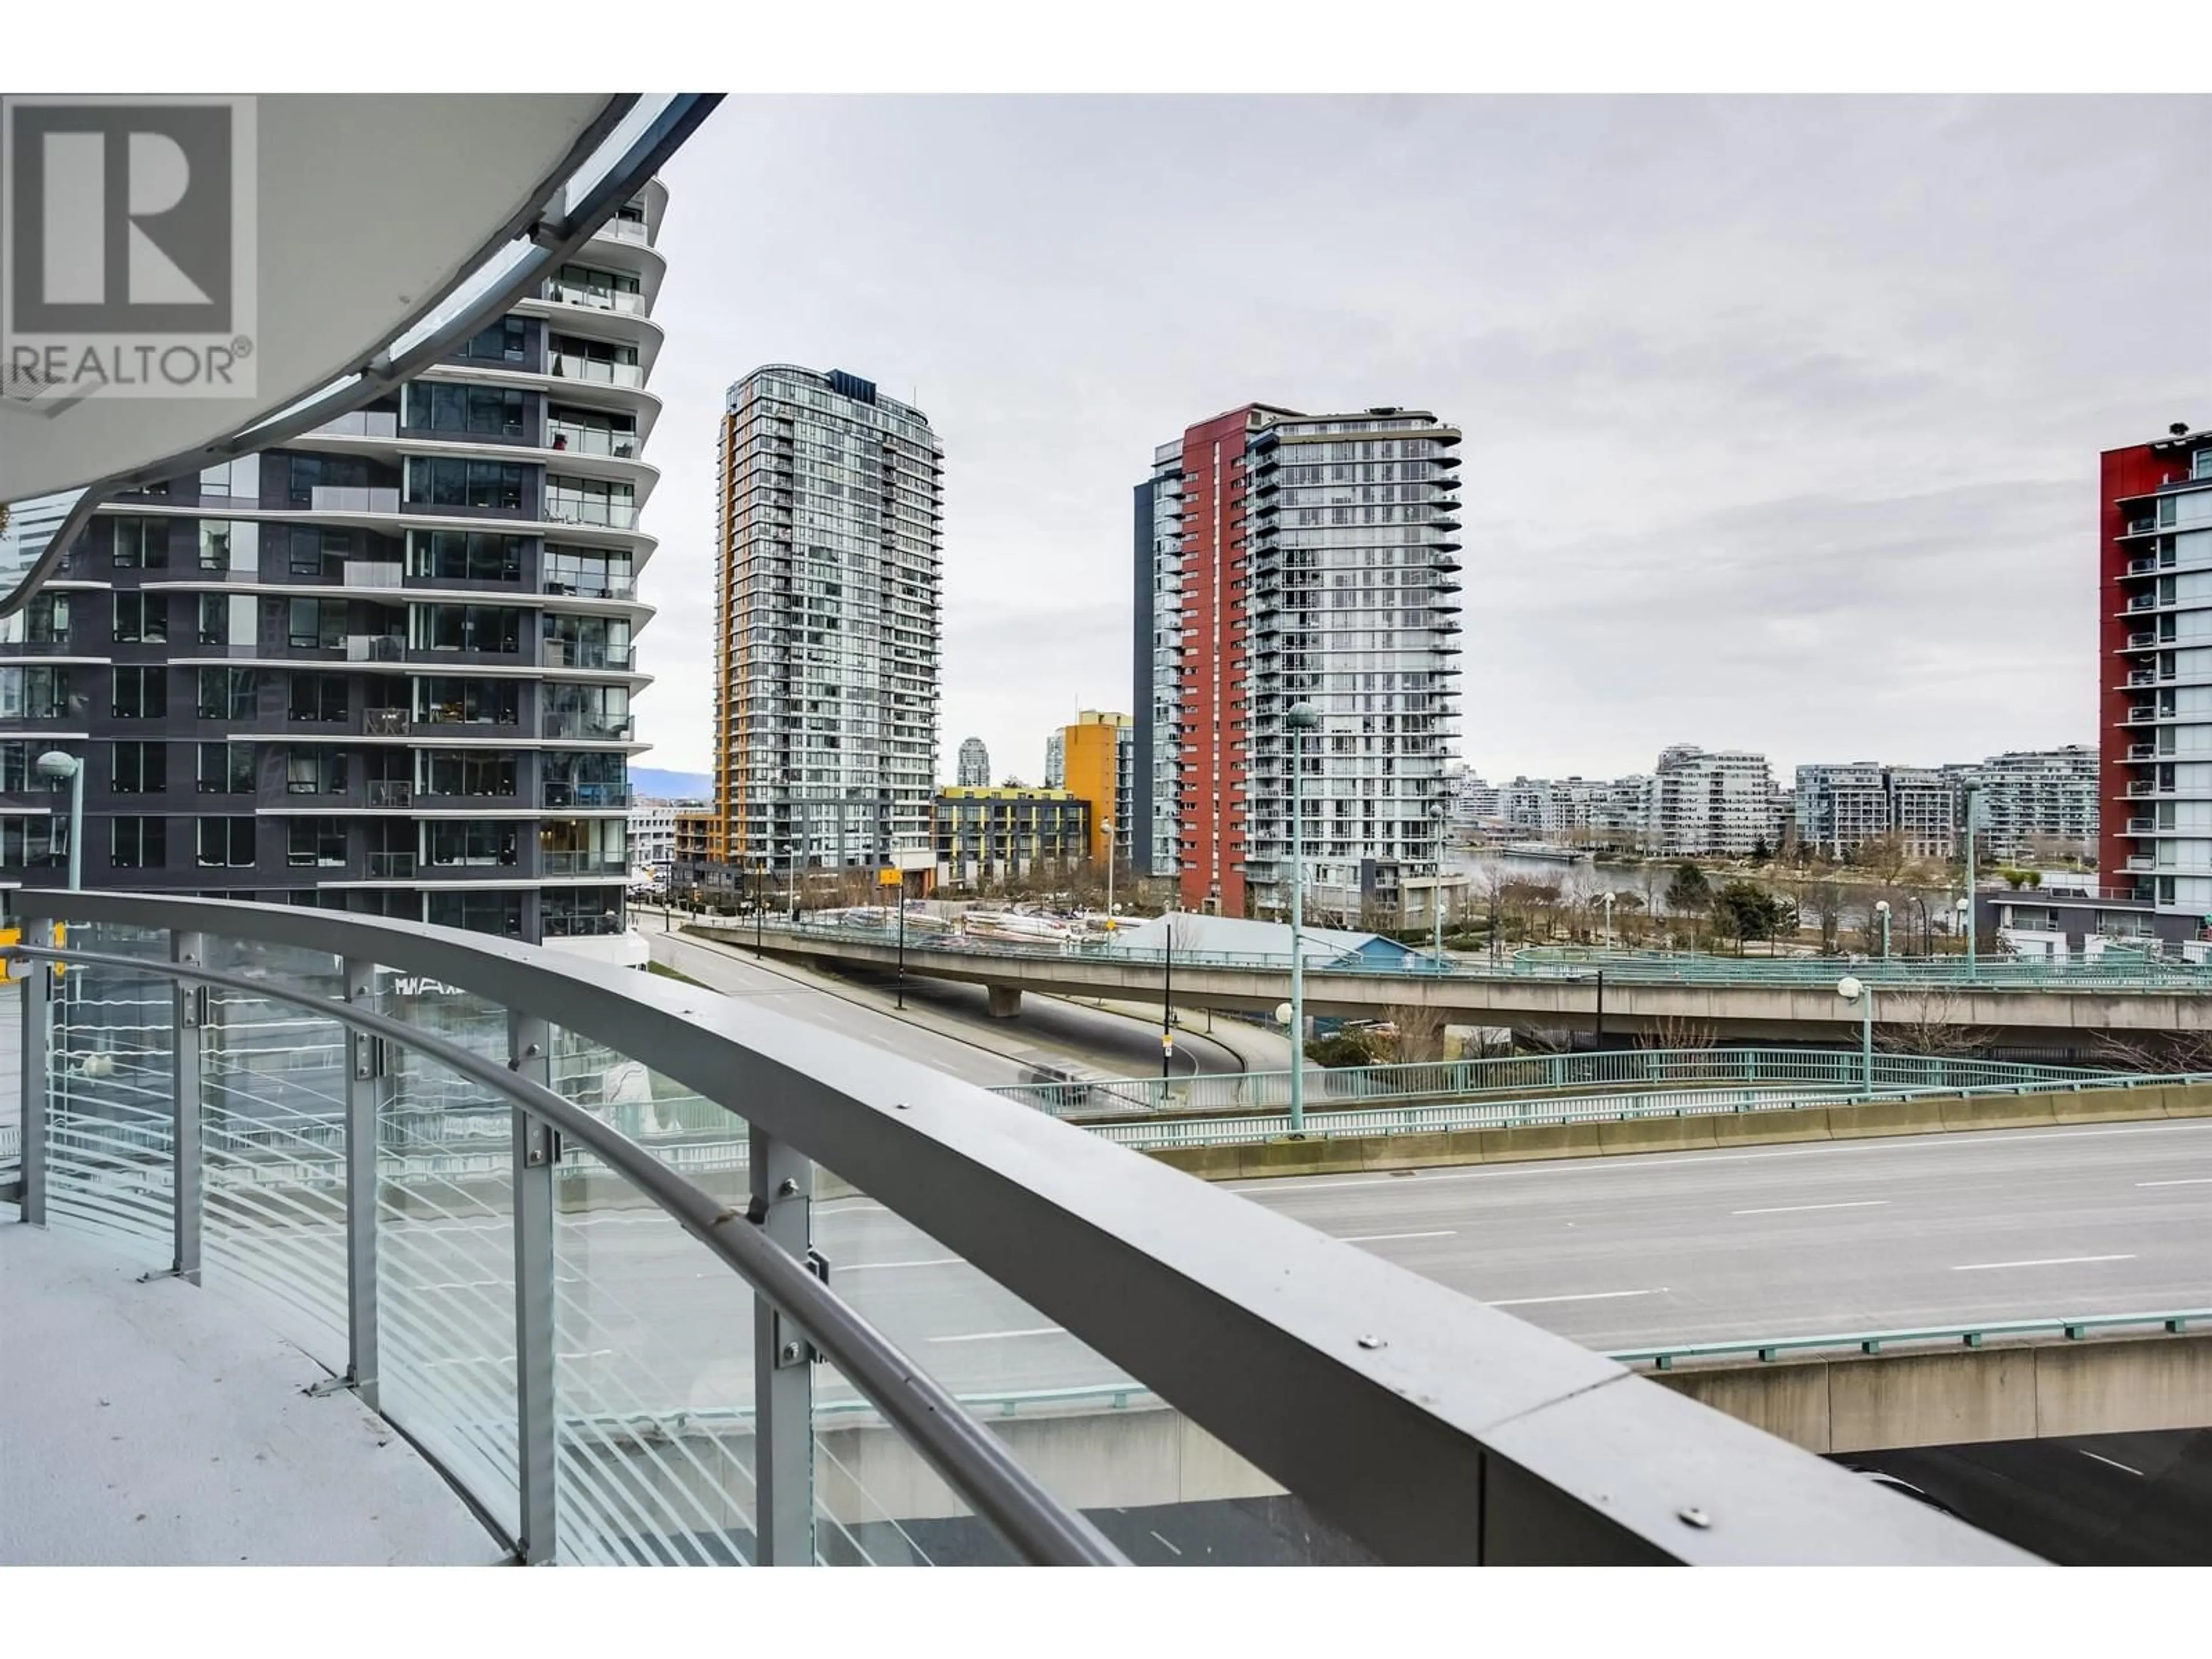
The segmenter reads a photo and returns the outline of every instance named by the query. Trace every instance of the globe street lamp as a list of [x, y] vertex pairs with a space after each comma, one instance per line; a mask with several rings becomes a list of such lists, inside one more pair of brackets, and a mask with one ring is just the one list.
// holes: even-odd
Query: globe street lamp
[[[1924, 897], [1917, 893], [1908, 895], [1907, 902], [1919, 907], [1923, 925], [1923, 957], [1932, 957], [1932, 929]], [[1907, 951], [1909, 955], [1911, 934], [1908, 924]]]
[[1874, 908], [1880, 924], [1881, 945], [1880, 955], [1882, 960], [1887, 961], [1891, 955], [1891, 923], [1892, 906], [1887, 899], [1877, 902]]
[[1607, 890], [1601, 895], [1605, 914], [1605, 948], [1608, 952], [1613, 948], [1613, 910], [1616, 896], [1613, 891]]
[[1972, 907], [1970, 898], [1963, 897], [1954, 901], [1955, 934], [1967, 937], [1968, 966], [1968, 977], [1974, 977], [1973, 944], [1969, 930], [1972, 914]]
[[1838, 994], [1846, 1005], [1859, 1004], [1863, 1017], [1862, 1043], [1862, 1076], [1863, 1091], [1870, 1097], [1873, 1092], [1873, 989], [1856, 977], [1847, 975], [1838, 981], [1836, 988]]
[[1291, 707], [1285, 716], [1291, 739], [1291, 832], [1290, 901], [1291, 1054], [1289, 1119], [1291, 1135], [1304, 1134], [1304, 1069], [1302, 927], [1303, 895], [1302, 775], [1304, 734], [1320, 725], [1319, 711], [1310, 702], [1301, 702]]
[[82, 804], [84, 765], [78, 757], [57, 749], [40, 754], [34, 763], [38, 775], [57, 783], [63, 779], [70, 780], [71, 798], [68, 853], [68, 889], [73, 891], [81, 890]]

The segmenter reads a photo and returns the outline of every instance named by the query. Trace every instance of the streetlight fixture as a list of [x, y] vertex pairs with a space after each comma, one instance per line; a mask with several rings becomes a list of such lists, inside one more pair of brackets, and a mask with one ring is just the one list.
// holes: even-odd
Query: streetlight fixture
[[1293, 1137], [1304, 1133], [1304, 1072], [1302, 927], [1303, 896], [1302, 771], [1304, 733], [1320, 726], [1320, 713], [1310, 702], [1300, 702], [1289, 708], [1285, 719], [1291, 739], [1291, 915], [1290, 921], [1291, 1042], [1289, 1127]]
[[1978, 940], [1974, 900], [1977, 886], [1976, 867], [1978, 818], [1981, 796], [1978, 785], [1967, 784], [1964, 796], [1966, 840], [1966, 894], [1964, 904], [1968, 979], [1976, 978], [1978, 971]]
[[34, 766], [38, 775], [57, 783], [64, 778], [70, 781], [71, 796], [66, 886], [73, 892], [81, 889], [83, 785], [84, 764], [79, 757], [57, 749], [39, 755]]
[[1109, 817], [1102, 821], [1101, 827], [1106, 836], [1107, 849], [1106, 893], [1106, 927], [1109, 933], [1112, 933], [1115, 929], [1113, 893], [1115, 856], [1115, 836], [1116, 826]]
[[1838, 994], [1846, 1005], [1858, 1004], [1863, 1018], [1862, 1042], [1862, 1091], [1869, 1097], [1873, 1094], [1873, 988], [1856, 977], [1846, 975], [1838, 981], [1836, 988]]
[[1613, 947], [1613, 908], [1617, 896], [1611, 890], [1607, 890], [1601, 895], [1605, 914], [1605, 948], [1609, 952]]
[[[1932, 927], [1924, 898], [1917, 893], [1908, 894], [1907, 902], [1919, 907], [1923, 926], [1923, 956], [1932, 957]], [[1909, 955], [1911, 934], [1908, 924], [1907, 949]]]
[[1971, 926], [1972, 906], [1969, 898], [1962, 897], [1954, 902], [1954, 934], [1964, 934], [1968, 936], [1968, 977], [1973, 977], [1974, 969], [1972, 938], [1968, 932]]
[[1892, 905], [1885, 899], [1877, 901], [1874, 908], [1880, 924], [1881, 950], [1880, 954], [1882, 960], [1888, 960], [1891, 954], [1891, 922]]

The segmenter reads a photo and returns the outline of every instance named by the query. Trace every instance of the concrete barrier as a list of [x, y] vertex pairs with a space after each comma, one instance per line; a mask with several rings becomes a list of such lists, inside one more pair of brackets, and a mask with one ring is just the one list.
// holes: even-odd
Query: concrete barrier
[[1719, 1364], [1648, 1374], [1652, 1381], [1820, 1455], [1923, 1446], [2212, 1427], [2212, 1334], [2039, 1340], [1983, 1347]]
[[1148, 1155], [1202, 1179], [1227, 1180], [1570, 1158], [1988, 1129], [2212, 1115], [2212, 1085], [2131, 1089], [2108, 1088], [2033, 1097], [1954, 1097], [1632, 1120], [1367, 1135], [1151, 1150]]

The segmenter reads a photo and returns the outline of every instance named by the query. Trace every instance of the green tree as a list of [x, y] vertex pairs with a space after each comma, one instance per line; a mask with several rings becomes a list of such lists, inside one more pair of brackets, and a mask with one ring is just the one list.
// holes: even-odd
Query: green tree
[[1668, 910], [1698, 915], [1708, 909], [1712, 902], [1712, 890], [1702, 870], [1695, 864], [1686, 861], [1678, 866], [1668, 889], [1667, 903]]
[[1735, 938], [1739, 956], [1747, 939], [1771, 939], [1788, 923], [1794, 927], [1794, 916], [1790, 903], [1752, 881], [1737, 880], [1728, 883], [1712, 898], [1715, 919]]

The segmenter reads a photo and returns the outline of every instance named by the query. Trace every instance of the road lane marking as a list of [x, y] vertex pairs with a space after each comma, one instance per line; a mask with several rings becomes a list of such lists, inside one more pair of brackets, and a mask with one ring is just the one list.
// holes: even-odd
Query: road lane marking
[[1952, 1271], [1971, 1271], [2117, 1261], [2137, 1259], [2134, 1254], [2091, 1255], [2070, 1258], [2051, 1258], [1976, 1264], [1964, 1264], [1954, 1266]]
[[2084, 1449], [2075, 1448], [2082, 1455], [2109, 1466], [2138, 1478], [2143, 1478], [2142, 1472], [2094, 1452]]
[[1063, 1327], [1044, 1327], [981, 1333], [936, 1336], [927, 1339], [931, 1343], [939, 1344], [1030, 1337], [1063, 1334]]
[[[1965, 1131], [1887, 1138], [1852, 1139], [1778, 1151], [1713, 1155], [1666, 1153], [1528, 1161], [1518, 1166], [1472, 1169], [1432, 1166], [1411, 1172], [1414, 1183], [1551, 1175], [1571, 1171], [1673, 1167], [1800, 1158], [1978, 1146], [2163, 1133], [2212, 1133], [2212, 1120], [2187, 1122], [2142, 1123], [2112, 1128], [2060, 1129], [2048, 1132], [2010, 1130]], [[1266, 1186], [1241, 1182], [1218, 1183], [1243, 1196], [1350, 1188], [1407, 1185], [1407, 1176], [1334, 1179], [1292, 1178]]]
[[1170, 1551], [1176, 1558], [1181, 1558], [1184, 1553], [1156, 1530], [1148, 1529], [1152, 1536], [1164, 1547]]
[[1731, 1212], [1733, 1216], [1747, 1216], [1816, 1211], [1886, 1206], [1891, 1200], [1857, 1200], [1742, 1209]]
[[1358, 1243], [1362, 1243], [1456, 1237], [1456, 1230], [1435, 1231], [1348, 1237], [1340, 1238], [1340, 1242]]
[[1665, 1286], [1656, 1290], [1633, 1290], [1565, 1295], [1532, 1297], [1489, 1302], [1486, 1305], [1495, 1308], [1625, 1298], [1668, 1293]]
[[921, 1268], [963, 1264], [965, 1259], [957, 1257], [939, 1258], [837, 1265], [833, 1271], [842, 1273], [861, 1271]]
[[2141, 1182], [2134, 1183], [2137, 1188], [2157, 1188], [2199, 1184], [2212, 1184], [2212, 1177], [2192, 1177]]

